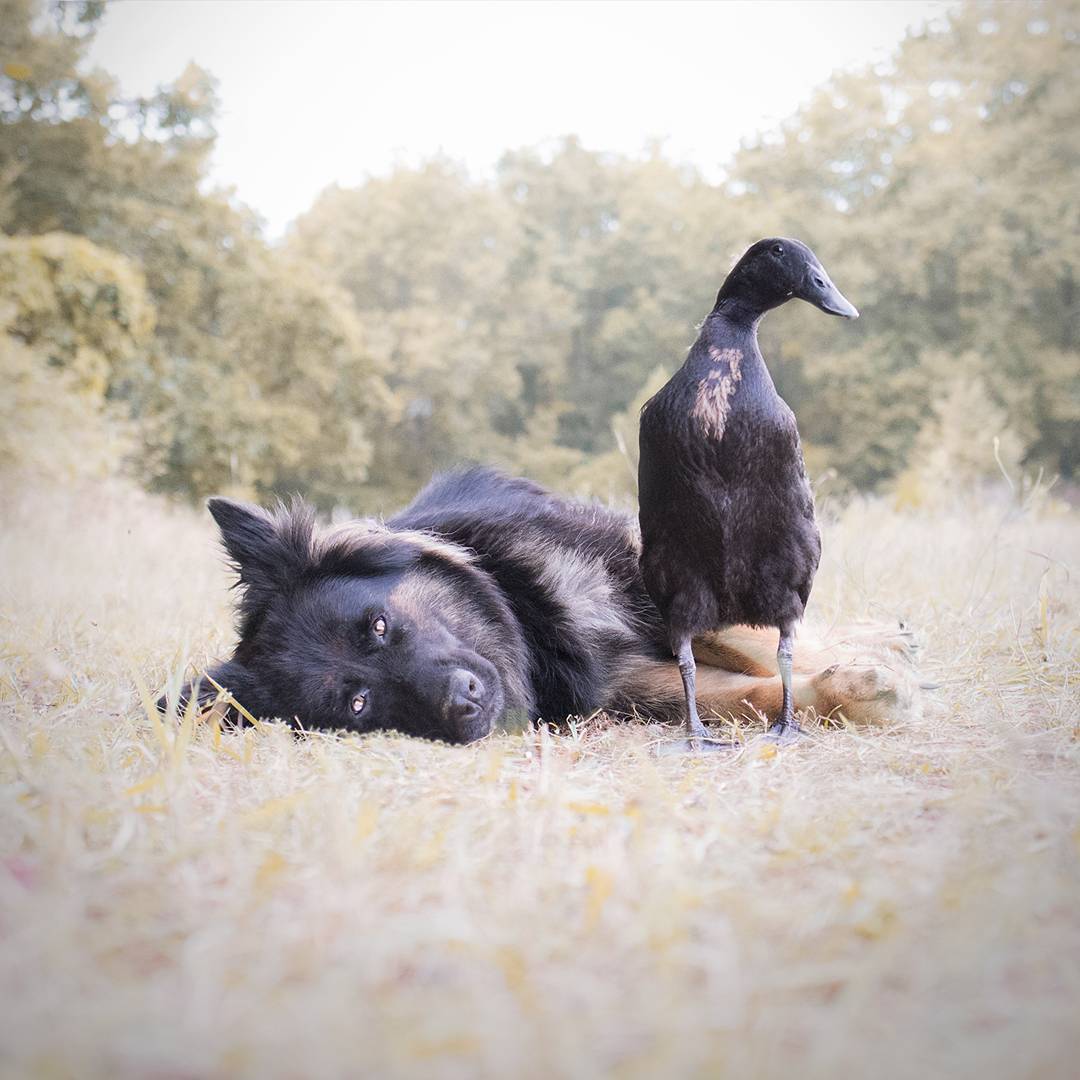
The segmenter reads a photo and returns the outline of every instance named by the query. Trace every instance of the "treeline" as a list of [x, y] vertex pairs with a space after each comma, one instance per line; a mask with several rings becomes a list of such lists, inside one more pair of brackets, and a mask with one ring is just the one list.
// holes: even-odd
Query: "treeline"
[[275, 246], [231, 193], [204, 190], [217, 106], [211, 77], [193, 66], [153, 97], [127, 100], [104, 72], [86, 73], [82, 60], [103, 10], [99, 3], [63, 3], [42, 12], [32, 0], [0, 0], [0, 349], [6, 388], [0, 407], [0, 456], [11, 466], [55, 473], [129, 468], [151, 489], [196, 496], [227, 490], [260, 498], [299, 489], [325, 506], [393, 507], [436, 470], [457, 462], [492, 461], [567, 490], [610, 496], [632, 492], [638, 405], [680, 361], [732, 260], [757, 236], [786, 233], [809, 241], [864, 317], [843, 327], [798, 304], [772, 316], [763, 336], [778, 385], [798, 415], [812, 472], [859, 490], [897, 484], [915, 499], [926, 485], [973, 479], [1001, 468], [1076, 476], [1080, 468], [1080, 226], [1074, 182], [1080, 154], [1080, 3], [1008, 3], [959, 7], [945, 28], [909, 38], [889, 67], [836, 77], [783, 126], [738, 152], [721, 184], [654, 151], [636, 159], [590, 151], [573, 139], [506, 154], [492, 179], [478, 181], [442, 158], [349, 189], [329, 188]]

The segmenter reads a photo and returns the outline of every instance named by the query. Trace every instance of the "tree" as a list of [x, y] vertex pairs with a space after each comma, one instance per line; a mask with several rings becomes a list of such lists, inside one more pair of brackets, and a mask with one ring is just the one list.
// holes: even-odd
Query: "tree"
[[[875, 486], [901, 469], [935, 400], [946, 395], [952, 365], [965, 352], [982, 358], [978, 376], [1024, 446], [1024, 463], [1074, 475], [1080, 463], [1080, 388], [1076, 380], [1080, 302], [1074, 283], [1080, 255], [1078, 209], [1070, 191], [1080, 155], [1080, 5], [968, 4], [953, 11], [946, 26], [909, 37], [889, 70], [847, 74], [832, 81], [772, 139], [746, 148], [732, 168], [746, 205], [777, 205], [793, 231], [821, 244], [827, 265], [836, 251], [845, 256], [843, 286], [865, 316], [840, 342], [827, 324], [806, 325], [796, 347], [809, 379], [805, 391], [790, 396], [806, 438], [826, 449], [829, 462], [854, 486]], [[770, 336], [792, 340], [786, 311], [771, 323]]]
[[0, 464], [57, 480], [116, 472], [137, 435], [115, 400], [133, 383], [145, 381], [153, 339], [154, 316], [141, 273], [129, 260], [80, 238], [61, 233], [27, 238], [0, 237], [0, 365], [5, 391], [0, 404]]
[[42, 22], [31, 0], [1, 0], [5, 59], [0, 84], [0, 170], [5, 232], [29, 236], [59, 228], [129, 257], [141, 270], [156, 315], [154, 341], [140, 375], [113, 387], [113, 399], [123, 399], [143, 438], [137, 467], [152, 487], [195, 496], [223, 487], [261, 497], [302, 487], [327, 505], [360, 489], [372, 450], [368, 437], [391, 403], [379, 380], [379, 365], [364, 351], [362, 335], [344, 297], [265, 244], [256, 218], [224, 193], [201, 190], [214, 140], [215, 89], [208, 75], [192, 65], [171, 85], [146, 98], [123, 99], [104, 73], [83, 74], [81, 64], [103, 7], [92, 3], [54, 5]]
[[508, 248], [508, 212], [489, 188], [471, 183], [462, 172], [438, 159], [418, 169], [399, 169], [386, 179], [372, 180], [356, 190], [328, 189], [292, 228], [286, 248], [292, 257], [326, 269], [333, 282], [347, 293], [373, 357], [378, 360], [398, 406], [393, 416], [385, 416], [373, 458], [372, 495], [384, 503], [407, 497], [437, 469], [456, 462], [508, 459], [510, 441], [517, 431], [512, 408], [523, 392], [519, 374], [500, 349], [501, 288]]
[[[42, 21], [32, 0], [0, 0], [0, 226], [11, 237], [62, 231], [124, 256], [142, 277], [155, 328], [124, 375], [109, 374], [110, 416], [121, 406], [139, 434], [137, 464], [150, 487], [191, 495], [227, 488], [260, 496], [302, 489], [327, 506], [345, 499], [366, 509], [392, 508], [448, 464], [489, 461], [560, 487], [617, 497], [631, 492], [636, 401], [680, 362], [734, 258], [761, 235], [796, 235], [812, 244], [864, 317], [848, 326], [794, 303], [766, 322], [762, 341], [776, 384], [798, 416], [811, 471], [830, 469], [847, 488], [870, 489], [947, 468], [973, 476], [997, 468], [982, 429], [992, 422], [1023, 470], [1080, 471], [1079, 212], [1073, 192], [1080, 147], [1080, 1], [960, 4], [940, 23], [907, 39], [889, 64], [836, 76], [777, 130], [745, 144], [719, 184], [665, 159], [658, 146], [637, 157], [592, 152], [573, 138], [506, 153], [492, 180], [477, 180], [444, 158], [321, 195], [279, 248], [266, 244], [258, 220], [228, 193], [205, 190], [217, 105], [213, 79], [194, 66], [147, 98], [124, 99], [106, 74], [84, 72], [83, 57], [102, 10], [95, 3], [52, 4]], [[948, 429], [949, 407], [979, 414], [984, 424]], [[954, 445], [962, 428], [980, 465]]]

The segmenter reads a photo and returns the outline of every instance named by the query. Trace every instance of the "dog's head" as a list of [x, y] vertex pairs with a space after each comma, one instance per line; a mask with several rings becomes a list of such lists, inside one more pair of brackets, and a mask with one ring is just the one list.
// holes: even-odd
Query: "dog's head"
[[[529, 713], [532, 707], [521, 629], [492, 577], [477, 567], [469, 551], [426, 533], [394, 531], [373, 522], [357, 522], [331, 530], [318, 530], [311, 509], [299, 503], [272, 512], [224, 499], [211, 499], [209, 506], [239, 576], [239, 641], [231, 660], [208, 673], [250, 712], [260, 718], [279, 717], [311, 729], [388, 730], [458, 743], [470, 742], [487, 734], [510, 713]], [[204, 701], [218, 693], [207, 680], [198, 691]]]

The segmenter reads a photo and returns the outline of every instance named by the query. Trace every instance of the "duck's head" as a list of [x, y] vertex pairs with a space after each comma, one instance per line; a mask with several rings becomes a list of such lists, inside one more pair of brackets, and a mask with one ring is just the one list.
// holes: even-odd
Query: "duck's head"
[[717, 299], [717, 308], [721, 310], [728, 304], [740, 306], [754, 313], [763, 313], [793, 298], [803, 299], [827, 313], [850, 319], [858, 318], [858, 311], [839, 291], [812, 250], [802, 242], [791, 238], [774, 237], [759, 240], [745, 252], [726, 279]]

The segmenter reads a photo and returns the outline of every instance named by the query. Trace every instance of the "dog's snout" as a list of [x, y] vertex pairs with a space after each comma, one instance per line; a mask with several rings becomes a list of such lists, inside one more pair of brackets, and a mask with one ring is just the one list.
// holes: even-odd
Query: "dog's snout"
[[462, 669], [455, 669], [449, 676], [446, 704], [447, 719], [453, 722], [467, 721], [476, 717], [481, 713], [485, 685], [475, 673]]

